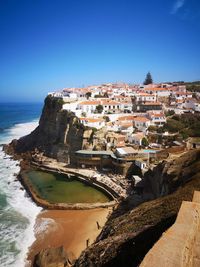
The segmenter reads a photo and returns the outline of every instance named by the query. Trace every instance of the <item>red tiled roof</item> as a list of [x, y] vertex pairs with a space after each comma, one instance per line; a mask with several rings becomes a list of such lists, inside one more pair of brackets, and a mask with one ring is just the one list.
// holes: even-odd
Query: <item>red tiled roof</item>
[[147, 102], [142, 105], [152, 105], [157, 106], [162, 104], [159, 102]]
[[131, 115], [130, 116], [126, 115], [128, 116], [123, 116], [118, 118], [118, 121], [125, 121], [132, 120], [137, 116]]
[[100, 101], [82, 101], [84, 102], [80, 102], [79, 105], [99, 105], [100, 103]]
[[145, 117], [136, 117], [135, 116], [134, 121], [136, 121], [144, 122], [151, 121]]

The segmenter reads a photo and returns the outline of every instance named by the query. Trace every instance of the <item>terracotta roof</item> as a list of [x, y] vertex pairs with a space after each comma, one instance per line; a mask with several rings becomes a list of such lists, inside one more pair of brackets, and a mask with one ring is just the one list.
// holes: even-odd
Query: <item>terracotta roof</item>
[[118, 121], [128, 121], [132, 120], [137, 116], [131, 115], [127, 116], [129, 115], [125, 116], [123, 116], [118, 118]]
[[164, 113], [160, 113], [148, 112], [149, 114], [149, 116], [154, 117], [165, 117]]
[[125, 142], [123, 141], [121, 141], [117, 143], [116, 147], [124, 147], [125, 146]]
[[145, 91], [169, 91], [168, 88], [145, 88]]
[[133, 123], [129, 123], [125, 122], [124, 124], [124, 122], [121, 122], [117, 124], [125, 128], [129, 128], [129, 127], [133, 126]]
[[84, 102], [80, 102], [79, 105], [99, 105], [100, 103], [100, 101], [82, 101]]
[[152, 105], [157, 106], [162, 104], [159, 102], [147, 102], [141, 105]]
[[134, 121], [136, 121], [144, 122], [151, 121], [145, 117], [136, 117], [135, 116]]
[[192, 95], [192, 93], [186, 92], [175, 92], [176, 95]]
[[102, 100], [101, 103], [103, 105], [120, 105], [121, 103], [111, 100]]

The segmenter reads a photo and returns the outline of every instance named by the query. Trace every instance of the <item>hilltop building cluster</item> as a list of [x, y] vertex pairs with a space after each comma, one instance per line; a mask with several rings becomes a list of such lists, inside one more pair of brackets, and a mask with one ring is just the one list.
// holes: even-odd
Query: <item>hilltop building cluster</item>
[[[83, 88], [64, 88], [63, 90], [49, 93], [52, 97], [62, 98], [63, 102], [63, 109], [69, 110], [75, 113], [82, 124], [86, 127], [90, 127], [95, 130], [102, 130], [105, 134], [102, 141], [104, 144], [104, 152], [86, 149], [77, 152], [78, 165], [87, 166], [94, 165], [98, 167], [102, 167], [115, 165], [115, 169], [120, 169], [124, 163], [127, 170], [127, 162], [129, 162], [128, 167], [133, 162], [142, 169], [148, 168], [151, 160], [155, 161], [161, 159], [166, 156], [167, 147], [162, 144], [159, 140], [172, 134], [165, 132], [159, 135], [159, 129], [156, 133], [156, 139], [152, 128], [160, 129], [167, 121], [166, 113], [170, 111], [174, 114], [182, 114], [190, 112], [200, 112], [200, 104], [198, 100], [193, 97], [192, 93], [186, 90], [186, 86], [173, 83], [165, 84], [131, 85], [124, 83], [109, 83], [100, 85], [90, 86]], [[174, 142], [174, 146], [182, 147], [181, 142]], [[91, 160], [95, 158], [95, 163]], [[152, 138], [152, 134], [154, 134], [154, 138]]]

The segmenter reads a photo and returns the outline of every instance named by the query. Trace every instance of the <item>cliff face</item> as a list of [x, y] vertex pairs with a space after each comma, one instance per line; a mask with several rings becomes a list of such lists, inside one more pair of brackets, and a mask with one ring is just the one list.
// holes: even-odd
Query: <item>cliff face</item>
[[73, 158], [74, 152], [87, 146], [93, 145], [91, 141], [92, 141], [94, 135], [94, 131], [92, 129], [86, 128], [81, 124], [79, 120], [74, 113], [66, 110], [62, 110], [62, 100], [54, 98], [48, 96], [45, 100], [45, 102], [40, 120], [39, 125], [32, 133], [26, 136], [12, 142], [15, 152], [20, 153], [31, 151], [37, 149], [42, 152], [46, 155], [51, 157], [56, 158], [60, 161], [68, 162], [73, 162], [74, 156]]
[[200, 163], [199, 165], [200, 157], [200, 150], [193, 150], [186, 153], [179, 157], [169, 161], [165, 161], [157, 165], [154, 169], [149, 171], [145, 173], [144, 178], [145, 184], [144, 193], [149, 194], [151, 198], [155, 198], [169, 194], [173, 192], [180, 186], [184, 184], [191, 179], [192, 176], [200, 172]]
[[[124, 267], [132, 267], [137, 266], [141, 262], [145, 255], [162, 234], [166, 230], [173, 224], [175, 220], [182, 201], [191, 201], [193, 196], [193, 192], [200, 189], [200, 150], [191, 151], [170, 163], [162, 163], [151, 172], [152, 176], [148, 172], [148, 179], [155, 179], [158, 186], [156, 193], [162, 192], [162, 183], [166, 183], [168, 190], [174, 191], [172, 194], [149, 201], [142, 204], [135, 208], [131, 208], [129, 202], [121, 203], [117, 210], [114, 211], [111, 217], [106, 224], [101, 234], [95, 243], [82, 253], [75, 265], [77, 267], [91, 267], [95, 266], [100, 267]], [[152, 181], [149, 181], [150, 185], [153, 185]], [[175, 185], [182, 184], [178, 188]]]

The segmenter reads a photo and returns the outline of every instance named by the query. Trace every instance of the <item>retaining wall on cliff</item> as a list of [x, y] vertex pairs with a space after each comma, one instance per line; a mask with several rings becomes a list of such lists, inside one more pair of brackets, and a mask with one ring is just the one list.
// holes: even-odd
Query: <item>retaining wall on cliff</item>
[[162, 236], [159, 240], [148, 253], [143, 260], [140, 267], [161, 267], [159, 266], [168, 267], [195, 267], [200, 266], [200, 192], [195, 191], [192, 203], [188, 201], [183, 201], [177, 217], [176, 221], [173, 226], [168, 229]]

